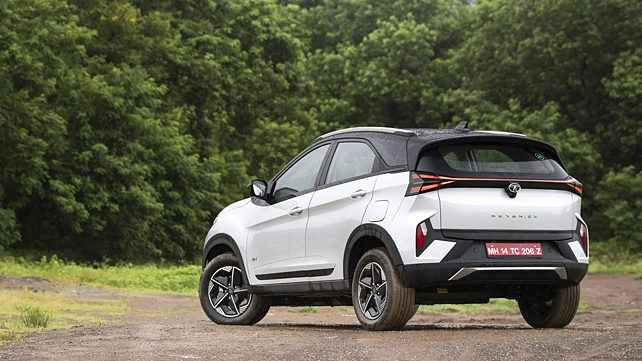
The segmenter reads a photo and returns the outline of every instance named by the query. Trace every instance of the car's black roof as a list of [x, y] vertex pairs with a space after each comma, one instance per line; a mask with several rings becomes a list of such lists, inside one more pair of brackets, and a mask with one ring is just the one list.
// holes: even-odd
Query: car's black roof
[[377, 150], [388, 167], [402, 167], [407, 169], [415, 167], [419, 156], [424, 149], [448, 143], [449, 144], [477, 142], [495, 142], [510, 143], [534, 146], [547, 151], [554, 155], [559, 164], [564, 166], [555, 148], [549, 144], [526, 136], [521, 134], [495, 131], [472, 131], [467, 128], [467, 122], [462, 122], [454, 129], [428, 129], [424, 128], [412, 129], [402, 129], [379, 127], [364, 127], [344, 129], [328, 133], [317, 138], [311, 145], [327, 140], [354, 139], [364, 139], [370, 142]]

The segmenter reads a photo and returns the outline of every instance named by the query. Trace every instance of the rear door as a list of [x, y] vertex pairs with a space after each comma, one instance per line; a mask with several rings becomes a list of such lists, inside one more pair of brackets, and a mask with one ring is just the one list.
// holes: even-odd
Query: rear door
[[339, 142], [330, 163], [324, 183], [314, 194], [310, 203], [308, 224], [306, 234], [306, 261], [311, 272], [311, 281], [318, 281], [342, 278], [342, 266], [345, 246], [348, 239], [353, 230], [362, 223], [364, 213], [373, 195], [376, 180], [379, 161], [375, 153], [367, 143], [354, 141]]

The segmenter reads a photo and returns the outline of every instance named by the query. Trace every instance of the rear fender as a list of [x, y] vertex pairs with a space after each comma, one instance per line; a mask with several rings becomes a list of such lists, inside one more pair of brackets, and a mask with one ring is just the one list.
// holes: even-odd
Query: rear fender
[[[344, 266], [343, 277], [346, 280], [350, 279], [351, 266], [351, 256], [357, 255], [353, 252], [358, 252], [354, 248], [358, 241], [366, 237], [369, 237], [381, 242], [385, 247], [392, 258], [393, 262], [396, 266], [402, 265], [403, 262], [398, 250], [392, 238], [385, 229], [378, 225], [374, 224], [363, 224], [356, 228], [349, 237], [344, 253], [343, 268]], [[356, 261], [352, 263], [356, 265]], [[368, 250], [365, 248], [364, 252]]]

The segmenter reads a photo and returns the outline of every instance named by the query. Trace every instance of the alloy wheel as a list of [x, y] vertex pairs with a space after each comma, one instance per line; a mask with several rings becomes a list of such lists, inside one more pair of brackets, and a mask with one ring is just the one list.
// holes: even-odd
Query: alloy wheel
[[375, 262], [369, 262], [362, 270], [359, 276], [359, 282], [358, 295], [359, 305], [362, 312], [368, 319], [374, 320], [380, 317], [384, 310], [386, 305], [386, 297], [387, 285], [386, 276], [381, 265]]
[[225, 317], [237, 317], [244, 313], [250, 304], [252, 296], [247, 290], [247, 288], [243, 283], [242, 276], [242, 272], [238, 267], [232, 266], [224, 266], [215, 271], [210, 279], [208, 289], [209, 301], [216, 312]]

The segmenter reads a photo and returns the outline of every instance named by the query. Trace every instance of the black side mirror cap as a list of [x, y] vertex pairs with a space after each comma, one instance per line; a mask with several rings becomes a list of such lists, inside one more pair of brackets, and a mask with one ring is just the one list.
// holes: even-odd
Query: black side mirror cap
[[265, 199], [267, 194], [267, 182], [261, 179], [253, 179], [248, 185], [251, 198], [252, 197], [256, 197], [261, 199]]

